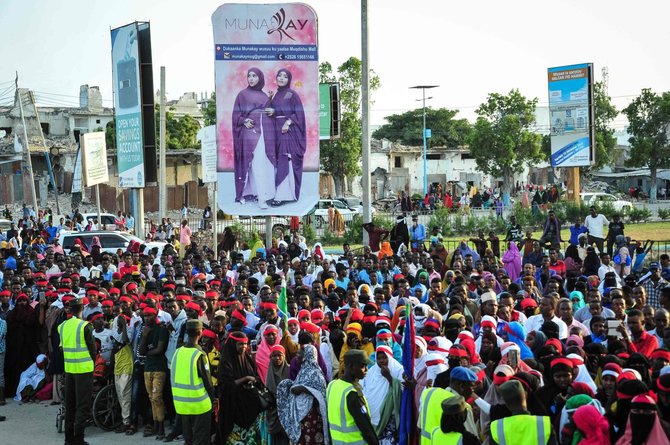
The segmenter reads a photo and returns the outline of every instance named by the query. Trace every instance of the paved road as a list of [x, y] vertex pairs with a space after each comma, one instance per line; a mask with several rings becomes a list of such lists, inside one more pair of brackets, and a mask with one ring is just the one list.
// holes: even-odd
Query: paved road
[[[0, 415], [6, 416], [7, 420], [0, 423], [0, 444], [60, 445], [64, 443], [64, 436], [56, 431], [55, 421], [59, 406], [52, 406], [45, 404], [32, 403], [20, 405], [13, 401], [8, 400], [6, 406], [0, 408]], [[156, 441], [154, 437], [143, 438], [141, 431], [131, 437], [111, 432], [104, 432], [94, 426], [86, 429], [86, 440], [92, 445], [146, 445], [151, 444], [155, 445], [162, 442]], [[184, 443], [175, 441], [171, 442], [178, 445]]]

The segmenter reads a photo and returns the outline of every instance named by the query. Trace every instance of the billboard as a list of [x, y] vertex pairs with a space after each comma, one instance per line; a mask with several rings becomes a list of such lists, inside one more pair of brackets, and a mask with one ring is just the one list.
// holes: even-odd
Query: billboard
[[216, 125], [211, 125], [200, 129], [197, 134], [197, 138], [201, 143], [201, 178], [203, 183], [212, 183], [217, 181], [217, 173], [216, 168], [217, 158], [216, 135]]
[[312, 7], [299, 3], [279, 4], [223, 4], [212, 15], [214, 42], [217, 121], [217, 169], [219, 173], [219, 189], [225, 192], [219, 194], [219, 205], [227, 213], [235, 215], [304, 215], [312, 209], [319, 199], [319, 93], [317, 19]]
[[82, 169], [84, 186], [89, 187], [97, 184], [109, 182], [106, 147], [105, 132], [101, 132], [84, 133], [81, 137]]
[[558, 67], [548, 69], [549, 108], [551, 132], [551, 161], [552, 167], [571, 167], [588, 166], [594, 164], [594, 133], [593, 84], [593, 64], [581, 64]]
[[319, 114], [320, 136], [320, 140], [330, 140], [331, 132], [331, 118], [332, 120], [331, 105], [330, 84], [319, 84]]
[[143, 134], [142, 106], [139, 57], [138, 30], [137, 22], [111, 30], [112, 52], [112, 70], [115, 116], [118, 174], [119, 187], [126, 188], [140, 188], [145, 186]]

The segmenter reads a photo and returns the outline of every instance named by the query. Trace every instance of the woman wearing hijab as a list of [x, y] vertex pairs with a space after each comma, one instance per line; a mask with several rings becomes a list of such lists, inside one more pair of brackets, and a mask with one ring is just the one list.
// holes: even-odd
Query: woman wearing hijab
[[269, 97], [262, 91], [265, 85], [264, 76], [260, 69], [253, 67], [247, 71], [247, 87], [238, 94], [233, 106], [232, 121], [234, 169], [236, 194], [235, 201], [244, 204], [247, 199], [257, 199], [260, 208], [267, 208], [267, 201], [272, 200], [275, 194], [275, 184], [274, 177], [276, 157], [275, 131], [272, 121], [268, 116], [268, 109]]
[[569, 298], [572, 303], [573, 307], [573, 313], [585, 306], [586, 304], [584, 300], [584, 296], [582, 292], [577, 290], [573, 290], [569, 295]]
[[526, 343], [530, 348], [533, 355], [535, 359], [539, 358], [538, 354], [541, 348], [546, 344], [547, 338], [545, 334], [541, 331], [537, 330], [537, 331], [530, 331], [526, 337]]
[[668, 433], [660, 419], [656, 403], [650, 395], [646, 394], [642, 394], [633, 398], [631, 404], [631, 411], [628, 418], [623, 436], [617, 440], [616, 445], [666, 445], [670, 444]]
[[564, 261], [566, 269], [566, 274], [573, 272], [580, 274], [582, 269], [582, 261], [579, 255], [578, 249], [576, 245], [570, 244], [566, 249], [564, 257], [566, 257]]
[[465, 258], [468, 254], [472, 256], [474, 262], [478, 261], [480, 259], [480, 255], [474, 250], [470, 248], [465, 240], [462, 240], [459, 245], [457, 249], [457, 250], [461, 255], [462, 258]]
[[512, 282], [515, 282], [521, 274], [522, 264], [522, 258], [517, 246], [515, 242], [510, 241], [508, 250], [504, 253], [502, 258], [503, 266], [507, 274], [510, 278]]
[[596, 252], [594, 246], [588, 246], [587, 249], [587, 253], [585, 258], [583, 262], [583, 267], [582, 267], [584, 275], [589, 276], [598, 276], [598, 270], [601, 265], [600, 257]]
[[381, 248], [377, 258], [381, 260], [386, 257], [391, 259], [394, 255], [389, 241], [383, 241], [381, 244]]
[[573, 381], [573, 372], [574, 366], [571, 360], [564, 357], [560, 357], [552, 359], [549, 366], [548, 377], [545, 386], [538, 390], [538, 399], [548, 410], [554, 426], [558, 427], [559, 420], [561, 411], [569, 394], [568, 390]]
[[304, 109], [300, 98], [297, 92], [291, 88], [292, 74], [289, 70], [282, 68], [277, 72], [276, 81], [278, 89], [272, 98], [267, 112], [274, 120], [274, 130], [276, 142], [276, 159], [275, 163], [276, 171], [275, 181], [276, 191], [272, 205], [277, 205], [298, 200], [300, 196], [303, 168], [303, 162], [306, 149], [306, 125]]
[[222, 349], [222, 356], [220, 364], [219, 384], [221, 389], [219, 417], [218, 424], [221, 443], [232, 445], [242, 442], [251, 445], [263, 444], [266, 439], [260, 432], [265, 429], [265, 416], [259, 396], [259, 392], [263, 387], [257, 372], [256, 366], [247, 349], [248, 339], [243, 332], [233, 331], [229, 335]]
[[264, 326], [261, 336], [261, 343], [258, 348], [255, 359], [257, 370], [263, 384], [264, 384], [270, 363], [270, 359], [271, 349], [274, 345], [279, 344], [278, 339], [279, 335], [278, 328], [274, 325], [269, 324]]
[[369, 407], [370, 419], [382, 445], [394, 445], [398, 443], [400, 416], [400, 407], [402, 388], [401, 384], [403, 372], [403, 366], [394, 359], [390, 346], [381, 345], [376, 350], [377, 363], [370, 368], [365, 378], [360, 382]]
[[577, 445], [601, 445], [610, 443], [609, 430], [609, 423], [607, 419], [595, 406], [587, 404], [576, 409], [572, 417], [573, 422], [576, 428], [573, 435], [573, 443]]
[[267, 413], [267, 421], [268, 429], [272, 437], [272, 445], [289, 445], [289, 440], [280, 422], [277, 409], [277, 388], [280, 383], [288, 378], [288, 366], [286, 362], [284, 346], [279, 345], [275, 345], [270, 348], [270, 365], [267, 371], [265, 383], [268, 390], [274, 398], [274, 402]]
[[374, 346], [371, 341], [363, 345], [362, 328], [359, 323], [350, 323], [346, 329], [346, 340], [341, 349], [339, 360], [340, 364], [338, 374], [342, 375], [344, 368], [344, 356], [349, 349], [359, 349], [365, 351], [369, 357], [374, 352]]
[[303, 352], [303, 364], [294, 381], [289, 379], [283, 380], [277, 387], [277, 410], [281, 424], [292, 443], [301, 445], [328, 444], [329, 440], [327, 420], [326, 389], [326, 381], [324, 375], [317, 362], [316, 348], [311, 345], [306, 345]]
[[509, 341], [515, 344], [519, 347], [520, 351], [520, 358], [523, 360], [535, 358], [534, 357], [533, 353], [524, 340], [525, 336], [524, 330], [521, 324], [517, 322], [511, 322], [505, 325], [504, 330], [507, 334]]
[[574, 423], [573, 416], [577, 409], [583, 406], [592, 406], [596, 408], [598, 412], [604, 415], [605, 411], [598, 400], [593, 399], [590, 395], [582, 394], [575, 394], [568, 398], [561, 412], [558, 434], [561, 443], [572, 443], [575, 438], [576, 426]]
[[39, 332], [38, 325], [39, 307], [36, 311], [29, 303], [29, 299], [26, 294], [22, 293], [16, 297], [16, 306], [8, 314], [6, 320], [7, 325], [6, 348], [5, 365], [6, 395], [11, 397], [15, 394], [20, 378], [21, 373], [33, 363], [38, 353], [38, 336]]

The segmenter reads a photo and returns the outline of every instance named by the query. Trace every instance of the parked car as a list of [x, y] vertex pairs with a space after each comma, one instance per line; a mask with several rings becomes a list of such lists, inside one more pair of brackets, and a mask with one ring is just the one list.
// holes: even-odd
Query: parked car
[[126, 250], [131, 241], [135, 241], [145, 245], [145, 242], [139, 238], [126, 232], [99, 230], [97, 231], [88, 231], [84, 232], [70, 231], [61, 231], [59, 237], [59, 242], [63, 248], [64, 254], [69, 254], [75, 243], [75, 239], [79, 238], [87, 247], [91, 245], [94, 237], [99, 237], [102, 247], [101, 252], [116, 253], [118, 249]]
[[[363, 214], [363, 205], [362, 200], [357, 197], [336, 197], [335, 200], [339, 200], [347, 207], [355, 211], [362, 216]], [[375, 207], [371, 204], [371, 214], [374, 214], [376, 211]]]
[[583, 202], [588, 205], [595, 205], [596, 207], [599, 205], [606, 204], [610, 205], [618, 212], [628, 212], [633, 209], [633, 204], [628, 201], [620, 199], [614, 195], [608, 193], [596, 192], [586, 192], [584, 193], [580, 193], [580, 197]]
[[[99, 230], [113, 231], [117, 229], [115, 222], [116, 216], [110, 213], [102, 213], [100, 214], [102, 222], [102, 226], [98, 224], [98, 216], [97, 212], [95, 213], [81, 213], [83, 218], [82, 225], [86, 226], [88, 220], [91, 218]], [[62, 217], [65, 221], [68, 219], [64, 214], [54, 218], [54, 225], [58, 225]]]
[[338, 199], [321, 199], [309, 214], [314, 215], [314, 223], [316, 228], [322, 228], [327, 224], [328, 218], [328, 210], [332, 204], [343, 216], [346, 224], [352, 219], [354, 215], [358, 214], [358, 211], [351, 208], [342, 201]]
[[13, 221], [12, 221], [5, 219], [0, 219], [0, 231], [5, 232], [10, 228]]

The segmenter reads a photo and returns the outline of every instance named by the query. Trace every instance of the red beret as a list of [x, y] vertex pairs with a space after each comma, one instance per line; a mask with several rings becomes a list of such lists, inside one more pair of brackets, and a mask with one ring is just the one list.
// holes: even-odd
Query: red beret
[[143, 315], [156, 315], [158, 314], [157, 310], [151, 307], [144, 307], [142, 311]]
[[115, 294], [116, 295], [120, 295], [121, 293], [120, 289], [115, 287], [114, 287], [109, 290], [109, 294], [111, 295]]
[[320, 328], [315, 324], [310, 322], [302, 322], [300, 326], [302, 330], [306, 331], [313, 334], [315, 333], [319, 333], [320, 332]]
[[101, 301], [101, 305], [104, 307], [113, 307], [114, 303], [112, 300], [106, 300], [108, 299]]

